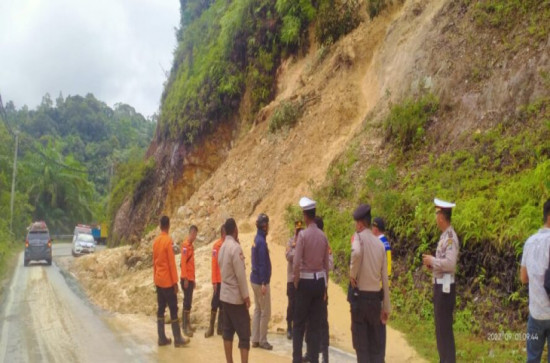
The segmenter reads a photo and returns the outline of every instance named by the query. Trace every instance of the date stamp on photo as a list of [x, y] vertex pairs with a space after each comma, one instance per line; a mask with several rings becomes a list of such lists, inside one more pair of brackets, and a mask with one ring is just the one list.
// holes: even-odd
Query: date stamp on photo
[[524, 332], [491, 332], [487, 334], [487, 341], [521, 341], [534, 340], [538, 340], [539, 338], [537, 334], [532, 334]]

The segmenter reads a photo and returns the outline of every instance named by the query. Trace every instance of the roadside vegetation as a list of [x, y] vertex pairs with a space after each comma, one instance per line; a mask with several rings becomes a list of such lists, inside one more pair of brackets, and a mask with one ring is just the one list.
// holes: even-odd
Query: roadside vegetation
[[243, 100], [247, 105], [250, 118], [273, 99], [276, 85], [276, 71], [282, 59], [292, 54], [307, 50], [309, 43], [308, 31], [310, 24], [315, 23], [315, 40], [322, 44], [330, 44], [356, 27], [360, 21], [360, 0], [322, 0], [318, 1], [304, 0], [237, 0], [229, 2], [224, 0], [181, 0], [181, 23], [177, 32], [178, 46], [174, 53], [174, 62], [163, 95], [158, 137], [182, 140], [189, 144], [212, 131], [219, 123], [231, 121]]
[[[108, 216], [106, 212], [111, 190], [118, 184], [128, 168], [127, 163], [142, 160], [146, 148], [152, 139], [155, 122], [145, 118], [128, 105], [118, 104], [112, 109], [89, 93], [86, 97], [72, 96], [65, 98], [61, 95], [54, 101], [47, 94], [34, 111], [25, 106], [18, 109], [11, 101], [6, 103], [5, 112], [0, 115], [0, 212], [4, 217], [0, 222], [0, 245], [4, 241], [22, 240], [26, 232], [26, 228], [32, 220], [45, 220], [53, 233], [70, 233], [76, 223], [106, 222]], [[13, 235], [9, 231], [10, 201], [15, 140], [14, 133], [18, 131], [19, 145], [13, 227]], [[128, 192], [135, 185], [127, 182], [125, 187]]]

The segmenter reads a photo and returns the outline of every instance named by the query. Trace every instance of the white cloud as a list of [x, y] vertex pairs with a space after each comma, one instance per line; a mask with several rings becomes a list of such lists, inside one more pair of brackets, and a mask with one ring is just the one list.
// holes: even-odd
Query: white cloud
[[18, 108], [26, 104], [30, 107], [36, 106], [47, 91], [54, 99], [60, 91], [65, 95], [93, 93], [96, 97], [112, 106], [118, 102], [128, 103], [147, 116], [152, 115], [158, 108], [165, 78], [163, 71], [171, 68], [172, 52], [176, 45], [174, 29], [179, 24], [179, 0], [1, 0], [0, 5], [0, 92], [4, 101], [13, 100]]

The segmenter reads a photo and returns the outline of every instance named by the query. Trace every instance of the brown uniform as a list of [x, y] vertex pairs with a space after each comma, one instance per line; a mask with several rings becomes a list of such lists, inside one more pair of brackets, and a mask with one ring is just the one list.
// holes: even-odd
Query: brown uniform
[[218, 260], [221, 272], [222, 283], [220, 295], [220, 299], [223, 304], [222, 312], [223, 316], [223, 339], [227, 341], [232, 341], [235, 333], [239, 336], [239, 349], [249, 349], [251, 332], [250, 325], [250, 316], [244, 301], [249, 296], [245, 266], [244, 255], [240, 244], [230, 235], [228, 235], [219, 251]]
[[381, 321], [381, 309], [389, 314], [391, 310], [387, 269], [387, 260], [385, 247], [369, 228], [355, 234], [352, 243], [352, 247], [350, 267], [350, 277], [356, 280], [357, 286], [350, 301], [351, 309], [353, 346], [356, 351], [358, 362], [383, 362], [385, 354], [385, 345], [383, 325]]
[[441, 362], [455, 362], [456, 358], [454, 337], [453, 330], [453, 313], [456, 302], [455, 274], [459, 251], [459, 240], [452, 226], [450, 226], [441, 234], [432, 268], [433, 270], [433, 298], [437, 345]]

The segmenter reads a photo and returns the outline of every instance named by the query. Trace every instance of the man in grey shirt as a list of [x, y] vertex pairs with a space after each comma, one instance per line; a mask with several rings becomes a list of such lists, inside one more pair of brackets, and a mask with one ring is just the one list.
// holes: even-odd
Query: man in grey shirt
[[[528, 239], [524, 246], [521, 264], [520, 277], [521, 282], [525, 284], [529, 283], [529, 316], [527, 326], [526, 344], [527, 352], [527, 362], [540, 362], [546, 340], [550, 338], [550, 299], [544, 288], [544, 283], [545, 273], [549, 266], [550, 244], [550, 199], [545, 202], [543, 207], [544, 225], [539, 231]], [[550, 351], [547, 358], [550, 362]]]

